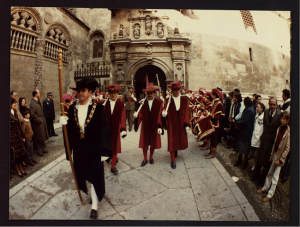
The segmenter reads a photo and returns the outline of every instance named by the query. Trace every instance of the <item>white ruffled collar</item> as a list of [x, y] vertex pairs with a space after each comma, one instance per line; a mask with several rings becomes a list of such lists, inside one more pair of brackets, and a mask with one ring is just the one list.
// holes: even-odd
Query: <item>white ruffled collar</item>
[[76, 104], [76, 109], [83, 108], [87, 108], [88, 106], [93, 104], [92, 99], [92, 97], [90, 97], [88, 103], [85, 105], [80, 105], [79, 100], [78, 98]]
[[24, 119], [25, 122], [30, 122], [30, 120], [25, 118]]

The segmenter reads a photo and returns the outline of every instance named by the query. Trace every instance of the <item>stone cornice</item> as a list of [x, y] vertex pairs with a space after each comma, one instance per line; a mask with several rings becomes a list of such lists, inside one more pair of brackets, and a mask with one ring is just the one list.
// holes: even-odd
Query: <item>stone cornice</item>
[[87, 31], [90, 31], [90, 28], [82, 21], [77, 17], [74, 15], [68, 10], [64, 8], [60, 7], [55, 7], [66, 15], [73, 20]]

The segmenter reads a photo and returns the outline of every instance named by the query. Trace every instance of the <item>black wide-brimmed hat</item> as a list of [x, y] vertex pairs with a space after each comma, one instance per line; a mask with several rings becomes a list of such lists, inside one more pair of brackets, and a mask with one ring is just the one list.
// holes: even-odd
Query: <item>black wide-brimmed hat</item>
[[93, 90], [91, 91], [94, 92], [98, 86], [99, 86], [97, 81], [94, 79], [83, 79], [78, 82], [77, 83], [76, 87], [74, 88], [69, 87], [71, 88], [69, 89], [72, 89], [76, 91], [79, 89], [86, 88], [89, 90]]

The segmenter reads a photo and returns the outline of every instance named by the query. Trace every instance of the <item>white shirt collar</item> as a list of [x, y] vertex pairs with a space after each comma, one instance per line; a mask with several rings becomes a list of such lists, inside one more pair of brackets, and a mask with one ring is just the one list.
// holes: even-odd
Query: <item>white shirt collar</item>
[[88, 103], [86, 105], [82, 105], [79, 103], [79, 99], [77, 99], [76, 106], [77, 109], [81, 108], [88, 107], [88, 106], [94, 104], [92, 103], [92, 99], [90, 96]]
[[34, 97], [34, 99], [38, 101], [38, 99]]
[[14, 111], [15, 110], [11, 109], [11, 112], [14, 116]]
[[290, 98], [285, 101], [283, 102], [285, 103], [290, 102]]
[[29, 122], [30, 122], [30, 120], [25, 118], [24, 117], [24, 121]]
[[176, 98], [176, 100], [180, 99], [181, 95], [180, 93], [178, 97], [172, 96], [175, 101]]
[[219, 100], [221, 99], [217, 98], [212, 101], [215, 101]]

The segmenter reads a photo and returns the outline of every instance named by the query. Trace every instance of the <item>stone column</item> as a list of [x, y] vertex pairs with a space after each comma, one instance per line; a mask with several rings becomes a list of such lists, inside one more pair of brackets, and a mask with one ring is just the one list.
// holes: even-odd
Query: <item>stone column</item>
[[42, 69], [43, 55], [45, 44], [45, 40], [41, 38], [37, 38], [36, 43], [35, 49], [36, 47], [37, 56], [35, 64], [34, 82], [34, 89], [38, 89], [40, 92], [41, 94], [42, 84]]

